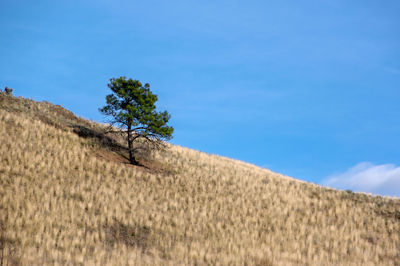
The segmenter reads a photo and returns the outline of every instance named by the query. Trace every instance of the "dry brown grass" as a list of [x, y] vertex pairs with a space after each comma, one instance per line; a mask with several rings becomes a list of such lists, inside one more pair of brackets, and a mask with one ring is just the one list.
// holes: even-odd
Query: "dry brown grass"
[[[0, 102], [0, 263], [7, 265], [19, 264], [26, 265], [61, 264], [94, 265], [300, 265], [400, 265], [400, 200], [333, 190], [293, 179], [249, 164], [172, 145], [167, 151], [154, 153], [145, 167], [133, 167], [115, 159], [122, 154], [105, 148], [96, 137], [82, 137], [75, 133], [68, 121], [94, 129], [102, 126], [77, 118], [60, 116], [51, 112], [50, 104], [29, 102], [30, 108], [39, 108], [35, 111], [27, 112], [21, 107], [29, 100], [9, 98]], [[95, 155], [100, 151], [113, 153], [111, 157]], [[41, 110], [46, 119], [33, 115]], [[157, 171], [150, 170], [157, 165]]]

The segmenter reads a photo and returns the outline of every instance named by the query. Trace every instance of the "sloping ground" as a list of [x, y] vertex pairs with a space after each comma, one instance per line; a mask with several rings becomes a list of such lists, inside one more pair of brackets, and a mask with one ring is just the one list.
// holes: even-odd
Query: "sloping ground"
[[[0, 95], [0, 263], [31, 265], [56, 264], [109, 265], [299, 265], [400, 265], [400, 200], [332, 190], [292, 179], [245, 163], [172, 145], [167, 151], [154, 153], [149, 167], [133, 167], [115, 158], [122, 155], [103, 146], [108, 143], [113, 147], [118, 144], [112, 141], [103, 142], [100, 126], [73, 116], [67, 118], [51, 109], [55, 107], [48, 103], [39, 103]], [[89, 134], [81, 134], [73, 125], [79, 125], [91, 130]], [[24, 109], [24, 103], [29, 105], [28, 111]]]

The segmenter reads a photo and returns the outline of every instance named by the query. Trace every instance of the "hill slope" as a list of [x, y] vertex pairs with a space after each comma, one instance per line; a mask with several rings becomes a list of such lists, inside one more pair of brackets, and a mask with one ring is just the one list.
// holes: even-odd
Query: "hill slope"
[[46, 103], [0, 95], [0, 263], [31, 265], [53, 264], [176, 265], [199, 264], [228, 265], [400, 265], [400, 200], [333, 190], [289, 178], [249, 164], [172, 145], [167, 151], [153, 153], [150, 158], [142, 157], [143, 167], [127, 165], [123, 148], [118, 139], [101, 133], [102, 126], [77, 117], [63, 108]]

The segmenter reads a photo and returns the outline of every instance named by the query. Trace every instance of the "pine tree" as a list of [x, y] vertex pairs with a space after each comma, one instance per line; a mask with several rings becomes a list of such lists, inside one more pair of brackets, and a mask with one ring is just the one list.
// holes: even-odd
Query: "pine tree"
[[153, 94], [150, 90], [150, 84], [146, 83], [144, 87], [140, 81], [131, 79], [126, 80], [126, 77], [111, 78], [108, 86], [113, 93], [106, 96], [106, 101], [107, 105], [99, 109], [100, 112], [111, 117], [111, 121], [109, 121], [111, 125], [119, 127], [121, 133], [125, 134], [128, 145], [129, 153], [129, 159], [131, 164], [139, 164], [135, 156], [134, 142], [142, 138], [147, 142], [152, 144], [156, 147], [164, 141], [172, 139], [173, 128], [167, 125], [171, 115], [166, 111], [161, 112], [157, 112], [155, 103], [158, 99], [157, 95]]

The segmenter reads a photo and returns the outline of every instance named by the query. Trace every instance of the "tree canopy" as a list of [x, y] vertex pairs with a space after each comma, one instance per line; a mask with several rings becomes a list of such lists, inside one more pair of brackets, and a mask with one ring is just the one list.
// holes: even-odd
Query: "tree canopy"
[[167, 125], [171, 116], [167, 111], [157, 112], [155, 103], [158, 99], [157, 95], [151, 92], [149, 83], [142, 85], [141, 81], [130, 79], [126, 79], [126, 77], [111, 78], [108, 87], [111, 89], [112, 93], [106, 96], [106, 106], [98, 110], [106, 116], [111, 116], [110, 125], [119, 127], [122, 133], [126, 134], [126, 139], [128, 143], [130, 162], [133, 164], [138, 164], [134, 153], [135, 151], [133, 145], [134, 141], [141, 138], [153, 144], [158, 144], [165, 140], [171, 140], [173, 131], [173, 127]]

